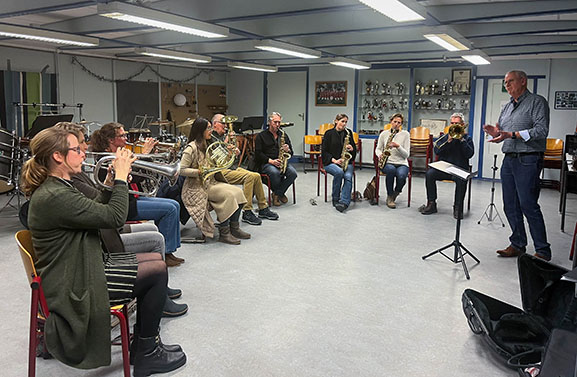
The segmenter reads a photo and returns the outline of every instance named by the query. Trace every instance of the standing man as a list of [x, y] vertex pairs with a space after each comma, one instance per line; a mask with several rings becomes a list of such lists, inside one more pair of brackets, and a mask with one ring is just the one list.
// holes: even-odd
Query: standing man
[[[254, 225], [260, 225], [262, 222], [261, 218], [273, 220], [277, 220], [280, 216], [269, 209], [262, 185], [260, 174], [246, 170], [238, 166], [235, 170], [226, 169], [221, 172], [230, 184], [243, 186], [244, 195], [247, 201], [243, 208], [242, 221]], [[224, 114], [217, 114], [212, 118], [213, 132], [213, 137], [223, 142], [228, 143], [229, 136], [227, 132], [226, 124], [222, 122]], [[259, 209], [257, 218], [252, 209], [252, 202], [253, 196], [256, 196]], [[231, 148], [235, 148], [237, 156], [240, 152], [236, 146], [231, 146]]]
[[[462, 207], [467, 187], [467, 181], [457, 178], [452, 175], [430, 167], [426, 173], [426, 178], [427, 204], [420, 207], [419, 210], [423, 215], [429, 215], [437, 212], [437, 204], [436, 206], [437, 192], [436, 181], [443, 180], [450, 180], [456, 183], [453, 210], [453, 215], [455, 219], [462, 215]], [[451, 137], [450, 133], [448, 133], [436, 141], [434, 148], [434, 152], [438, 156], [440, 161], [444, 161], [450, 163], [468, 171], [469, 169], [469, 159], [474, 155], [474, 145], [472, 139], [466, 133], [458, 140]], [[462, 127], [465, 133], [464, 115], [461, 113], [453, 113], [450, 118], [451, 127]]]
[[509, 240], [510, 244], [506, 249], [496, 251], [501, 257], [517, 257], [526, 251], [527, 239], [523, 216], [526, 217], [535, 249], [535, 256], [547, 260], [551, 260], [551, 250], [547, 238], [544, 220], [538, 202], [540, 191], [540, 174], [543, 164], [543, 159], [549, 128], [549, 107], [545, 97], [529, 92], [527, 88], [527, 74], [522, 71], [509, 71], [505, 77], [505, 86], [512, 99], [504, 107], [495, 126], [489, 125], [482, 126], [486, 133], [493, 137], [489, 142], [499, 143], [503, 142], [502, 151], [505, 155], [501, 169], [502, 192], [505, 213], [512, 231]]
[[[293, 152], [289, 136], [279, 128], [283, 117], [277, 112], [273, 112], [269, 117], [268, 129], [261, 132], [257, 135], [255, 142], [255, 159], [256, 165], [261, 172], [269, 176], [273, 193], [273, 205], [279, 206], [289, 201], [285, 194], [287, 190], [293, 183], [297, 176], [296, 170], [288, 162], [284, 175], [281, 171], [282, 163], [279, 158], [281, 149], [292, 156]], [[283, 133], [284, 135], [284, 144], [280, 145]]]

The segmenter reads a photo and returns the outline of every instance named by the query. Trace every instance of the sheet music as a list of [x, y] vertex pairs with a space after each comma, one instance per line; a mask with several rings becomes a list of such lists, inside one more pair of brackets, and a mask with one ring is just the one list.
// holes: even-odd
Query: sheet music
[[467, 172], [461, 169], [451, 166], [446, 169], [446, 172], [457, 176], [465, 180], [468, 178], [469, 174], [469, 172]]
[[443, 161], [435, 161], [437, 162], [430, 163], [429, 166], [441, 171], [458, 177], [465, 180], [466, 180], [473, 175], [469, 172], [450, 163]]

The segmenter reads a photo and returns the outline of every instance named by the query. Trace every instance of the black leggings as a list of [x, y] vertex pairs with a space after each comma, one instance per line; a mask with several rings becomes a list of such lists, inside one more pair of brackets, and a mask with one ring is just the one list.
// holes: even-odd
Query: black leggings
[[167, 287], [168, 277], [166, 265], [159, 253], [145, 253], [143, 254], [137, 254], [138, 266], [138, 271], [133, 293], [137, 300], [136, 326], [140, 329], [140, 337], [151, 337], [157, 335], [162, 314], [167, 295]]
[[242, 204], [231, 216], [220, 224], [222, 226], [229, 226], [231, 221], [234, 222], [239, 222], [239, 220], [242, 208]]

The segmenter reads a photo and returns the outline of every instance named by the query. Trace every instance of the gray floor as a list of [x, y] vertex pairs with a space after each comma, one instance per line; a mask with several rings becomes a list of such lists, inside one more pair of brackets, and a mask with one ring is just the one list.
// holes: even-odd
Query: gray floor
[[[517, 376], [516, 372], [506, 368], [469, 329], [461, 308], [461, 294], [468, 286], [515, 305], [521, 305], [516, 260], [498, 258], [494, 250], [508, 246], [509, 227], [502, 228], [498, 221], [477, 223], [490, 200], [490, 182], [474, 181], [472, 207], [463, 220], [462, 243], [482, 261], [477, 265], [467, 256], [472, 280], [467, 281], [461, 267], [438, 255], [423, 262], [421, 256], [452, 241], [456, 222], [452, 218], [453, 183], [439, 183], [439, 214], [425, 217], [416, 211], [425, 198], [424, 181], [421, 175], [413, 178], [412, 206], [408, 209], [406, 190], [398, 199], [398, 209], [390, 210], [383, 205], [371, 206], [366, 202], [356, 203], [343, 215], [316, 195], [316, 173], [300, 173], [297, 182], [297, 205], [288, 204], [278, 209], [280, 221], [265, 221], [262, 226], [242, 226], [254, 237], [238, 246], [228, 246], [212, 241], [204, 245], [183, 245], [178, 253], [187, 263], [170, 270], [170, 286], [184, 289], [183, 301], [191, 305], [188, 314], [178, 319], [162, 320], [162, 335], [165, 343], [180, 343], [189, 357], [186, 366], [171, 374], [175, 376], [356, 376], [483, 376]], [[12, 209], [1, 212], [0, 251], [4, 256], [0, 260], [0, 303], [0, 332], [4, 335], [0, 359], [1, 376], [26, 376], [29, 291], [13, 236], [21, 227]], [[568, 256], [576, 214], [576, 196], [569, 195], [567, 233], [559, 232], [560, 218], [557, 211], [559, 192], [543, 189], [540, 199], [556, 264], [570, 267]], [[92, 371], [74, 370], [54, 360], [38, 360], [38, 376], [121, 376], [120, 349], [114, 347], [112, 366]], [[358, 190], [362, 192], [372, 171], [365, 169], [357, 173]], [[501, 214], [500, 186], [496, 185], [496, 203]], [[193, 235], [196, 230], [190, 222], [183, 231]], [[319, 205], [310, 205], [313, 197]]]

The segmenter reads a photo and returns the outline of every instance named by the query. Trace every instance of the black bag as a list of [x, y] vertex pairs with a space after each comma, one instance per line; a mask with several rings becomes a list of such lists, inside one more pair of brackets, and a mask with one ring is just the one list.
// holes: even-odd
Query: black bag
[[505, 359], [509, 367], [516, 368], [522, 368], [538, 364], [541, 360], [542, 351], [547, 343], [551, 334], [551, 330], [560, 326], [574, 295], [574, 284], [567, 281], [561, 281], [561, 277], [569, 270], [524, 253], [518, 259], [518, 266], [523, 310], [471, 289], [466, 289], [462, 296], [463, 309], [471, 329], [474, 333], [482, 335], [492, 349]]

